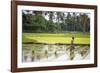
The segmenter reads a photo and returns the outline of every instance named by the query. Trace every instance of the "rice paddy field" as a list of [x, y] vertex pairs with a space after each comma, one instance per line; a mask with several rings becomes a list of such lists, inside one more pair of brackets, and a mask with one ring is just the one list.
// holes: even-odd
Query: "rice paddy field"
[[90, 44], [90, 34], [88, 33], [80, 33], [82, 32], [78, 33], [77, 32], [75, 33], [23, 33], [22, 36], [22, 42], [33, 42], [46, 43], [57, 43], [70, 44], [71, 38], [73, 35], [75, 38], [75, 39], [74, 43], [77, 44]]
[[[22, 40], [23, 46], [22, 44], [23, 56], [22, 54], [23, 58], [22, 61], [25, 62], [43, 62], [47, 61], [45, 62], [51, 61], [49, 62], [54, 61], [61, 61], [76, 60], [84, 60], [89, 59], [90, 53], [90, 34], [88, 33], [23, 33], [22, 36]], [[75, 43], [75, 49], [72, 51], [70, 51], [70, 42], [73, 35], [75, 38], [74, 45]], [[26, 44], [29, 42], [33, 42], [33, 44]], [[47, 43], [48, 44], [43, 44], [43, 43]], [[58, 44], [55, 43], [60, 43], [60, 45]], [[40, 44], [35, 44], [38, 43]], [[79, 45], [76, 45], [77, 44]]]

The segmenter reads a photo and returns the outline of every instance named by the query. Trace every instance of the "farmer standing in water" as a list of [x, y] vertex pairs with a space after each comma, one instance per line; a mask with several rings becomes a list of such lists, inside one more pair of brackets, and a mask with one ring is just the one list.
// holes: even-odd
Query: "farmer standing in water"
[[70, 47], [70, 60], [73, 60], [75, 56], [74, 51], [75, 47], [74, 46], [74, 37], [72, 37]]

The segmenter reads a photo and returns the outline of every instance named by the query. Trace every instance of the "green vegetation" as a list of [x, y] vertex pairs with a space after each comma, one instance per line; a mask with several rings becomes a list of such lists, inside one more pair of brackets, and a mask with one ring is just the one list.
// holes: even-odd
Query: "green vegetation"
[[73, 12], [63, 12], [47, 11], [41, 11], [27, 10], [23, 10], [22, 13], [22, 32], [23, 32], [22, 36], [22, 40], [23, 44], [25, 42], [32, 42], [37, 43], [35, 42], [44, 43], [59, 43], [70, 44], [71, 42], [71, 37], [74, 36], [75, 38], [75, 39], [74, 43], [77, 44], [90, 44], [90, 20], [89, 13], [85, 13]]
[[55, 34], [47, 33], [23, 33], [23, 37], [21, 38], [23, 38], [23, 42], [34, 42], [47, 43], [59, 43], [70, 44], [71, 38], [73, 35], [75, 38], [75, 44], [90, 44], [90, 38], [89, 33], [73, 33], [75, 34], [71, 33], [67, 33], [65, 34], [59, 33]]
[[[53, 62], [53, 59], [58, 57], [63, 61], [62, 59], [65, 59], [69, 57], [70, 60], [74, 60], [74, 57], [78, 56], [75, 54], [79, 54], [80, 55], [79, 58], [85, 59], [86, 55], [87, 57], [89, 52], [90, 46], [89, 48], [90, 40], [90, 15], [89, 13], [77, 12], [71, 12], [53, 11], [44, 11], [26, 10], [22, 10], [22, 43], [23, 55], [22, 55], [24, 60], [22, 60], [27, 62], [27, 57], [29, 62], [29, 56], [31, 61], [39, 61], [43, 59], [47, 59], [48, 61], [48, 58], [52, 60]], [[55, 58], [51, 58], [52, 56]], [[74, 38], [76, 39], [73, 39]], [[44, 43], [46, 44], [43, 44]], [[73, 45], [74, 44], [76, 45]]]
[[22, 21], [23, 23], [23, 27], [22, 25], [23, 29], [23, 32], [27, 32], [31, 33], [29, 32], [36, 33], [40, 32], [45, 33], [49, 33], [47, 32], [52, 33], [60, 33], [65, 32], [66, 34], [66, 31], [74, 31], [85, 32], [89, 32], [90, 30], [90, 20], [89, 13], [85, 13], [69, 12], [62, 12], [46, 11], [39, 11], [27, 10], [23, 10], [22, 13], [23, 21]]

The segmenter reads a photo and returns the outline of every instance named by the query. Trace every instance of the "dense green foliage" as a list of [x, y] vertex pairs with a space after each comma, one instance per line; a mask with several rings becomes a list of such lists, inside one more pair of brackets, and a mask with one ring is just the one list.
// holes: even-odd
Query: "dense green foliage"
[[23, 24], [23, 32], [35, 32], [33, 33], [40, 32], [45, 32], [56, 33], [61, 32], [59, 33], [69, 31], [74, 31], [89, 32], [90, 30], [90, 19], [88, 15], [90, 14], [84, 13], [79, 13], [71, 12], [73, 13], [69, 12], [58, 12], [42, 11], [35, 11], [23, 10], [22, 14]]

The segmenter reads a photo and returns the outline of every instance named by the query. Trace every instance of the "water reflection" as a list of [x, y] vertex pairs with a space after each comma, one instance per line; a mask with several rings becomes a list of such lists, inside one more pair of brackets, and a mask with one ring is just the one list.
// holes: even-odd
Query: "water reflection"
[[22, 55], [23, 59], [21, 60], [24, 62], [30, 62], [41, 61], [45, 62], [43, 61], [63, 61], [74, 60], [78, 60], [89, 59], [90, 51], [90, 47], [86, 45], [84, 46], [80, 45], [82, 46], [78, 45], [74, 47], [76, 48], [72, 51], [70, 51], [70, 45], [59, 45], [55, 44], [57, 45], [51, 44], [52, 45], [48, 44], [23, 44]]

